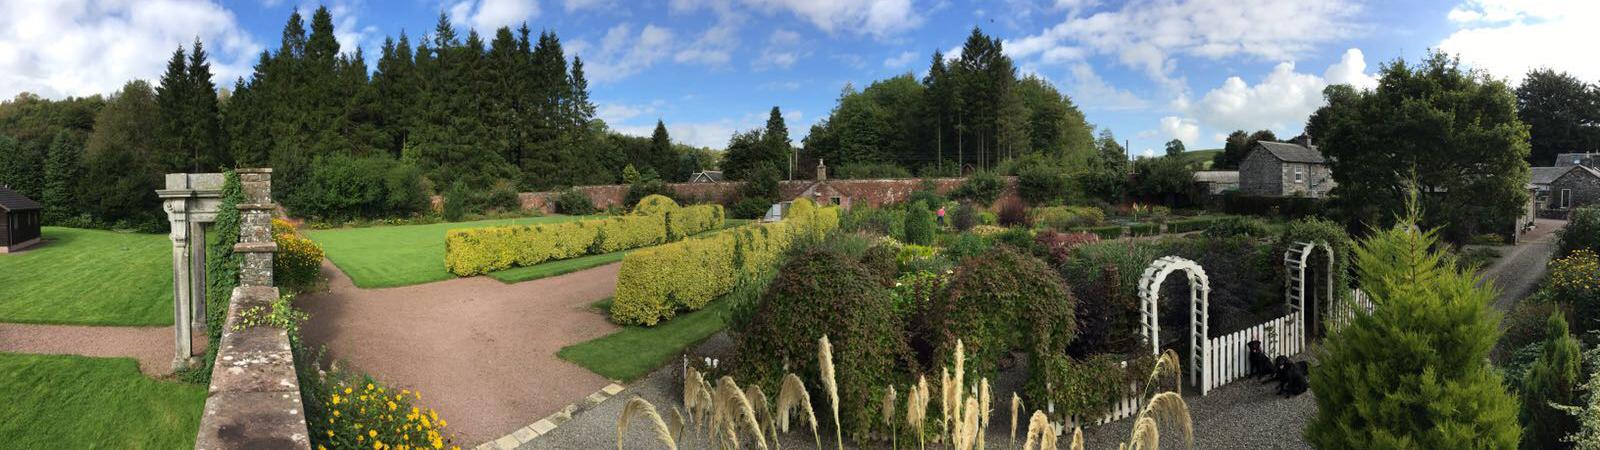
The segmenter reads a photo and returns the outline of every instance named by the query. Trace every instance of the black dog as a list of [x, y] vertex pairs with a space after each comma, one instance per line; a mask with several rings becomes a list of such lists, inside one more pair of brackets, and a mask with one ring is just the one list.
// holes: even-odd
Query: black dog
[[1291, 362], [1286, 356], [1278, 356], [1275, 361], [1275, 374], [1262, 384], [1278, 381], [1276, 394], [1292, 397], [1302, 394], [1309, 389], [1309, 364], [1303, 361], [1299, 362]]
[[1274, 369], [1272, 359], [1265, 354], [1262, 348], [1262, 343], [1258, 340], [1254, 340], [1247, 343], [1249, 351], [1249, 367], [1248, 378], [1258, 378], [1264, 376], [1269, 376], [1274, 373]]

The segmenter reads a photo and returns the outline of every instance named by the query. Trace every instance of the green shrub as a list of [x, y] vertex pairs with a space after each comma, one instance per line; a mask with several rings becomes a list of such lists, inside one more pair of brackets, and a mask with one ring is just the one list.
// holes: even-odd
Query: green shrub
[[1164, 256], [1157, 247], [1147, 242], [1104, 241], [1077, 245], [1060, 266], [1060, 272], [1078, 300], [1076, 311], [1079, 337], [1069, 348], [1068, 354], [1079, 357], [1103, 353], [1116, 353], [1130, 351], [1138, 346], [1138, 335], [1127, 330], [1138, 330], [1137, 282], [1144, 269], [1159, 256]]
[[765, 198], [754, 198], [748, 197], [740, 200], [733, 207], [732, 215], [737, 218], [744, 219], [760, 219], [765, 215], [774, 203], [772, 200]]
[[1106, 240], [1117, 239], [1122, 237], [1124, 231], [1124, 227], [1119, 225], [1114, 225], [1112, 226], [1093, 227], [1080, 230], [1094, 234], [1100, 238]]
[[1001, 194], [1004, 189], [1004, 181], [996, 174], [986, 171], [980, 171], [967, 176], [963, 182], [950, 194], [952, 198], [984, 205], [992, 204]]
[[817, 356], [819, 337], [828, 336], [833, 351], [842, 425], [847, 434], [860, 435], [873, 428], [873, 419], [879, 417], [879, 388], [903, 381], [896, 374], [896, 368], [910, 360], [910, 351], [892, 306], [891, 294], [867, 268], [852, 258], [813, 248], [798, 255], [785, 264], [763, 294], [749, 323], [741, 329], [731, 330], [738, 348], [730, 362], [738, 379], [750, 384], [777, 386], [786, 372], [792, 372], [807, 380], [818, 380]]
[[[885, 287], [894, 287], [896, 277], [899, 276], [897, 258], [898, 250], [892, 246], [879, 244], [867, 248], [859, 259], [862, 265], [866, 267]], [[838, 236], [852, 236], [850, 235], [834, 235]]]
[[1355, 251], [1361, 286], [1378, 306], [1371, 314], [1356, 316], [1347, 326], [1326, 338], [1318, 355], [1320, 366], [1311, 372], [1310, 382], [1318, 407], [1303, 435], [1316, 448], [1516, 448], [1523, 430], [1517, 422], [1517, 401], [1505, 389], [1500, 374], [1489, 365], [1488, 354], [1500, 334], [1498, 316], [1490, 306], [1496, 293], [1488, 286], [1477, 286], [1478, 276], [1459, 272], [1452, 264], [1438, 264], [1444, 258], [1434, 231], [1421, 231], [1415, 207], [1392, 228], [1376, 230]]
[[336, 154], [317, 159], [304, 183], [283, 200], [285, 207], [302, 217], [335, 221], [409, 216], [424, 211], [429, 205], [424, 190], [421, 170], [408, 163], [385, 156], [358, 157]]
[[983, 211], [978, 214], [978, 224], [981, 225], [992, 225], [990, 226], [998, 225], [998, 216], [994, 213], [986, 211]]
[[1204, 235], [1212, 238], [1223, 237], [1243, 236], [1254, 237], [1265, 237], [1271, 234], [1271, 230], [1264, 221], [1258, 218], [1246, 216], [1230, 216], [1211, 223], [1205, 229]]
[[942, 254], [958, 263], [962, 263], [967, 258], [977, 256], [989, 250], [992, 246], [992, 242], [984, 237], [969, 233], [964, 233], [951, 237], [945, 245], [945, 249]]
[[1195, 218], [1172, 221], [1167, 223], [1167, 233], [1183, 233], [1206, 230], [1219, 219], [1213, 218]]
[[625, 205], [635, 205], [641, 200], [652, 195], [659, 195], [671, 198], [674, 194], [663, 182], [657, 179], [652, 179], [630, 184], [623, 203]]
[[978, 217], [976, 209], [970, 205], [964, 203], [957, 206], [950, 214], [950, 225], [958, 231], [966, 231], [978, 224]]
[[1160, 225], [1155, 223], [1139, 223], [1137, 224], [1133, 224], [1128, 227], [1129, 231], [1132, 236], [1151, 236], [1160, 234]]
[[1047, 165], [1035, 164], [1021, 167], [1017, 172], [1017, 190], [1019, 197], [1030, 205], [1041, 206], [1059, 203], [1066, 198], [1071, 182], [1059, 168]]
[[921, 245], [928, 245], [933, 243], [936, 225], [934, 217], [926, 205], [921, 202], [911, 204], [905, 215], [904, 233], [906, 242]]
[[636, 203], [631, 213], [637, 215], [649, 215], [663, 217], [672, 211], [680, 207], [676, 201], [664, 195], [654, 194], [642, 198]]
[[1579, 249], [1564, 257], [1555, 259], [1549, 263], [1549, 275], [1548, 286], [1553, 300], [1571, 309], [1574, 315], [1573, 328], [1580, 336], [1589, 336], [1591, 332], [1600, 330], [1600, 256], [1588, 249]]
[[911, 193], [906, 202], [907, 205], [922, 202], [926, 205], [940, 205], [946, 203], [946, 198], [938, 193], [936, 189], [936, 185], [930, 180], [925, 180], [919, 188]]
[[697, 310], [716, 297], [727, 294], [741, 281], [756, 279], [774, 267], [793, 242], [812, 239], [836, 228], [838, 223], [838, 207], [813, 208], [809, 200], [801, 199], [795, 202], [801, 213], [791, 206], [791, 216], [782, 221], [756, 224], [730, 229], [700, 238], [690, 239], [633, 252], [624, 257], [618, 278], [616, 295], [610, 312], [614, 322], [633, 325], [652, 325], [672, 317], [680, 310]]
[[1105, 213], [1098, 208], [1085, 206], [1058, 206], [1054, 207], [1041, 207], [1033, 208], [1027, 212], [1030, 222], [1036, 227], [1052, 229], [1058, 231], [1065, 231], [1076, 228], [1098, 226], [1102, 225], [1105, 219]]
[[867, 232], [890, 237], [903, 242], [906, 238], [905, 234], [906, 212], [900, 209], [878, 208], [863, 206], [856, 206], [841, 218], [841, 229], [847, 232]]
[[1567, 224], [1563, 229], [1558, 232], [1560, 237], [1559, 255], [1566, 255], [1578, 250], [1585, 249], [1595, 252], [1600, 252], [1600, 206], [1591, 205], [1578, 208], [1571, 213]]
[[1527, 428], [1523, 436], [1523, 448], [1540, 448], [1549, 449], [1565, 447], [1564, 438], [1578, 430], [1578, 424], [1571, 414], [1551, 405], [1574, 405], [1578, 399], [1577, 391], [1580, 373], [1580, 347], [1578, 342], [1568, 331], [1567, 324], [1559, 310], [1549, 317], [1541, 354], [1528, 368], [1522, 382], [1520, 394], [1522, 398], [1521, 418]]
[[451, 185], [450, 189], [443, 194], [443, 205], [442, 212], [447, 221], [460, 221], [467, 213], [471, 212], [471, 205], [472, 201], [471, 194], [464, 183], [458, 181]]
[[[471, 276], [510, 268], [516, 266], [526, 267], [549, 261], [567, 259], [592, 254], [600, 254], [661, 244], [673, 239], [669, 232], [669, 222], [680, 238], [720, 227], [724, 220], [721, 207], [717, 205], [697, 205], [685, 208], [677, 208], [658, 215], [631, 215], [552, 224], [524, 225], [449, 230], [446, 234], [445, 266], [450, 272], [459, 276]], [[645, 211], [666, 208], [660, 205], [644, 207]], [[663, 196], [659, 201], [672, 202]]]
[[569, 188], [561, 191], [554, 200], [556, 213], [571, 215], [586, 215], [593, 214], [596, 210], [594, 205], [587, 195], [575, 188]]
[[935, 257], [939, 253], [937, 247], [911, 244], [900, 246], [896, 256], [896, 261], [901, 271], [910, 272], [906, 267], [914, 261], [926, 259]]
[[[1544, 341], [1549, 317], [1559, 309], [1552, 299], [1548, 288], [1536, 292], [1530, 296], [1516, 303], [1502, 320], [1506, 331], [1498, 346], [1501, 351], [1508, 352]], [[1511, 379], [1511, 381], [1520, 381], [1520, 377]]]
[[1130, 382], [1137, 381], [1143, 383], [1144, 379], [1132, 380], [1128, 370], [1123, 368], [1118, 358], [1112, 355], [1101, 354], [1079, 360], [1063, 355], [1050, 355], [1032, 366], [1034, 375], [1028, 379], [1024, 389], [1027, 398], [1037, 402], [1046, 402], [1054, 406], [1056, 413], [1065, 416], [1098, 417], [1110, 412], [1111, 405], [1130, 394]]
[[1030, 230], [1023, 228], [1009, 228], [990, 237], [995, 243], [1008, 245], [1021, 253], [1036, 256], [1043, 256], [1046, 250], [1035, 242], [1034, 235]]
[[[1041, 361], [1064, 353], [1068, 345], [1077, 335], [1074, 311], [1076, 302], [1066, 284], [1042, 261], [1020, 253], [1006, 246], [997, 246], [978, 257], [964, 260], [956, 271], [944, 295], [937, 298], [930, 310], [926, 329], [917, 330], [915, 334], [941, 357], [952, 354], [957, 336], [963, 341], [969, 370], [981, 374], [996, 373], [999, 358], [1012, 351], [1027, 351], [1033, 360]], [[942, 366], [942, 362], [928, 361], [927, 367]]]
[[593, 222], [597, 232], [589, 254], [604, 254], [629, 249], [658, 245], [668, 241], [667, 227], [664, 217], [649, 215], [630, 215], [600, 219]]

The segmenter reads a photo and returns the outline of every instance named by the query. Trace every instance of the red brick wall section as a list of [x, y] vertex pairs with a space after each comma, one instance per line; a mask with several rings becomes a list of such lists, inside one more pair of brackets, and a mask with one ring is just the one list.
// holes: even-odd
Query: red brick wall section
[[[850, 199], [851, 205], [864, 205], [876, 207], [886, 204], [903, 202], [915, 191], [921, 189], [924, 179], [861, 179], [857, 180], [828, 180], [828, 184]], [[677, 198], [684, 203], [719, 203], [728, 205], [737, 199], [739, 190], [743, 187], [744, 182], [727, 182], [723, 183], [674, 183], [665, 185], [675, 192]], [[596, 208], [605, 209], [613, 206], [628, 207], [632, 205], [622, 205], [628, 190], [628, 185], [579, 186], [575, 189], [587, 195]], [[560, 192], [526, 192], [518, 195], [524, 209], [535, 210], [548, 214], [554, 212], [554, 199]], [[780, 181], [780, 195], [786, 200], [796, 198], [815, 182], [810, 180]], [[938, 193], [946, 194], [961, 184], [962, 178], [933, 178], [928, 180], [933, 182]], [[1016, 197], [1015, 177], [1005, 177], [1006, 187], [1001, 196], [1002, 200]], [[435, 210], [442, 208], [442, 198], [435, 195], [431, 200]]]

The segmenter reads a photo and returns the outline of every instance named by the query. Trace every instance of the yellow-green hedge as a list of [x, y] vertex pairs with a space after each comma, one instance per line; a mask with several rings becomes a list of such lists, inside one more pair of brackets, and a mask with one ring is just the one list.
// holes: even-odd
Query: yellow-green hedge
[[702, 238], [686, 240], [630, 253], [623, 260], [611, 313], [614, 320], [620, 323], [652, 326], [675, 315], [680, 310], [698, 310], [714, 299], [731, 292], [739, 280], [752, 278], [775, 267], [779, 259], [795, 240], [819, 237], [838, 226], [837, 207], [817, 208], [808, 199], [795, 202], [785, 220], [779, 222], [754, 224], [724, 231]]
[[551, 261], [657, 245], [720, 227], [726, 219], [721, 205], [700, 205], [680, 207], [669, 198], [657, 195], [642, 199], [634, 215], [551, 224], [506, 226], [451, 230], [447, 232], [445, 263], [448, 270], [459, 276], [472, 276], [519, 266], [529, 266]]

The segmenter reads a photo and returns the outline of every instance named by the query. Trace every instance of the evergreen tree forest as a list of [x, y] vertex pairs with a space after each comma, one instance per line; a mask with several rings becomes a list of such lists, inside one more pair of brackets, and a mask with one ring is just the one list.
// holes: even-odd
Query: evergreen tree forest
[[922, 175], [957, 175], [960, 168], [1014, 172], [1015, 166], [1005, 162], [1028, 156], [1040, 156], [1070, 171], [1089, 170], [1098, 152], [1092, 127], [1072, 101], [1044, 80], [1033, 76], [1019, 77], [1014, 62], [1003, 53], [1001, 40], [974, 28], [966, 41], [959, 57], [951, 59], [936, 50], [923, 80], [908, 74], [874, 82], [859, 91], [847, 85], [829, 116], [812, 127], [797, 165], [796, 176], [810, 177], [818, 159], [844, 173], [882, 173], [878, 171], [848, 169], [868, 165], [892, 165]]
[[374, 62], [360, 49], [342, 49], [335, 37], [334, 16], [323, 6], [306, 18], [297, 10], [286, 21], [278, 48], [261, 53], [250, 77], [215, 81], [203, 42], [176, 49], [157, 85], [134, 79], [112, 95], [49, 100], [25, 93], [0, 104], [0, 181], [49, 205], [45, 220], [51, 224], [160, 230], [166, 226], [154, 190], [162, 187], [164, 173], [217, 171], [235, 167], [262, 166], [274, 168], [274, 197], [293, 214], [317, 220], [403, 216], [425, 211], [429, 194], [473, 193], [466, 203], [485, 208], [519, 190], [551, 190], [562, 186], [616, 183], [629, 163], [666, 181], [683, 181], [693, 172], [716, 164], [711, 152], [672, 143], [662, 123], [651, 137], [626, 136], [612, 131], [595, 116], [581, 57], [567, 57], [555, 32], [503, 27], [487, 36], [455, 27], [442, 13], [435, 28], [416, 40], [405, 32], [385, 40]]

